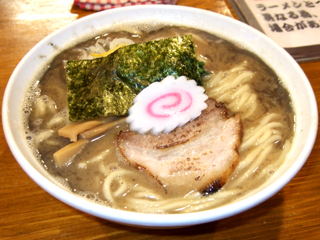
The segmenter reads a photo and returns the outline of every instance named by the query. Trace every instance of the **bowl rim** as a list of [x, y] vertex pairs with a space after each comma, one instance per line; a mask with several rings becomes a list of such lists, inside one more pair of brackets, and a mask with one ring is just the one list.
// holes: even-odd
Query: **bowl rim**
[[12, 123], [8, 117], [10, 94], [14, 86], [14, 80], [25, 63], [34, 53], [36, 48], [39, 48], [47, 42], [53, 36], [61, 34], [74, 26], [78, 26], [88, 21], [92, 21], [96, 18], [111, 14], [116, 14], [122, 12], [155, 10], [156, 9], [185, 11], [189, 13], [194, 12], [202, 14], [207, 14], [227, 22], [233, 22], [233, 24], [237, 24], [247, 31], [251, 32], [270, 44], [283, 55], [285, 55], [290, 64], [297, 67], [300, 77], [307, 79], [304, 73], [294, 59], [283, 49], [266, 36], [260, 32], [243, 23], [229, 17], [213, 12], [191, 7], [168, 5], [144, 5], [142, 6], [133, 6], [109, 10], [96, 13], [86, 16], [67, 25], [50, 34], [31, 49], [19, 63], [12, 74], [7, 85], [3, 99], [2, 112], [2, 119], [4, 134], [10, 149], [16, 160], [27, 174], [41, 187], [46, 191], [61, 201], [77, 209], [95, 216], [115, 222], [127, 225], [146, 227], [160, 228], [183, 227], [205, 223], [218, 220], [229, 217], [249, 209], [257, 205], [271, 197], [285, 186], [297, 173], [301, 168], [307, 159], [313, 147], [316, 138], [318, 125], [318, 110], [315, 96], [310, 83], [305, 81], [306, 87], [309, 94], [311, 106], [314, 112], [313, 121], [311, 122], [313, 131], [310, 131], [308, 140], [298, 158], [294, 163], [278, 180], [247, 199], [238, 201], [221, 207], [194, 213], [161, 214], [139, 213], [116, 209], [100, 205], [81, 198], [70, 192], [67, 192], [57, 185], [49, 180], [35, 169], [29, 162], [24, 160], [25, 156], [20, 150], [15, 141], [11, 127]]

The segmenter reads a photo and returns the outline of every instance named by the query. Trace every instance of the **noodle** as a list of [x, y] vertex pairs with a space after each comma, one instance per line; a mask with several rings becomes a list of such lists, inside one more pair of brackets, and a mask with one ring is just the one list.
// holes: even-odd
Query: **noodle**
[[[247, 57], [231, 65], [221, 67], [206, 76], [202, 81], [208, 97], [214, 98], [219, 102], [223, 102], [233, 114], [239, 114], [244, 125], [242, 142], [239, 151], [239, 163], [230, 179], [221, 189], [213, 194], [205, 194], [198, 191], [193, 191], [183, 196], [169, 193], [156, 182], [151, 180], [146, 172], [126, 165], [117, 159], [116, 149], [114, 149], [115, 137], [120, 131], [128, 129], [126, 123], [122, 122], [102, 133], [97, 137], [90, 138], [90, 146], [75, 158], [74, 163], [65, 168], [57, 168], [54, 164], [51, 157], [46, 158], [44, 165], [50, 169], [51, 163], [51, 171], [67, 180], [72, 191], [78, 192], [80, 196], [116, 208], [148, 213], [186, 213], [209, 209], [240, 200], [268, 180], [277, 169], [285, 160], [291, 146], [291, 140], [292, 133], [288, 133], [288, 122], [280, 111], [273, 111], [272, 106], [266, 106], [261, 97], [261, 89], [256, 88], [257, 70], [253, 70]], [[32, 109], [27, 127], [29, 136], [33, 145], [40, 149], [41, 162], [43, 156], [50, 156], [56, 151], [68, 144], [68, 140], [61, 139], [57, 134], [57, 130], [69, 123], [66, 102], [55, 104], [57, 94], [66, 98], [65, 82], [56, 84], [51, 82], [47, 87], [48, 91], [54, 87], [54, 96], [48, 94], [35, 84], [33, 88], [34, 93], [27, 96], [33, 104], [29, 103]], [[123, 39], [115, 41], [112, 45], [116, 45], [120, 43], [131, 43], [124, 39], [132, 38], [132, 35], [125, 33], [111, 33], [90, 41], [85, 45], [77, 46], [69, 51], [63, 58], [64, 61], [70, 52], [74, 55], [69, 58], [88, 59], [93, 58], [92, 54], [102, 54], [110, 50], [113, 39]], [[206, 49], [199, 53], [209, 67], [211, 63], [218, 64], [218, 60], [213, 61], [210, 55], [205, 55], [209, 46], [216, 44], [214, 52], [223, 47], [224, 41], [219, 39], [211, 39], [198, 31], [194, 34], [195, 30], [189, 29], [183, 31], [178, 28], [169, 27], [169, 35], [180, 35], [186, 32], [195, 36], [193, 41], [197, 41], [196, 47]], [[149, 38], [156, 39], [163, 37], [162, 31], [139, 38], [133, 38], [138, 42]], [[277, 88], [272, 81], [268, 87], [272, 89]], [[129, 28], [131, 33], [137, 34], [135, 29]], [[221, 62], [225, 65], [229, 62], [225, 60]], [[71, 183], [71, 177], [75, 178], [75, 182]], [[263, 81], [258, 78], [258, 85]], [[85, 183], [88, 178], [92, 183]], [[78, 176], [76, 171], [82, 172]], [[107, 120], [114, 121], [113, 117]], [[77, 183], [80, 178], [83, 182]], [[138, 34], [143, 34], [139, 30]], [[211, 43], [207, 43], [209, 38]], [[59, 71], [56, 75], [60, 76]]]
[[[270, 113], [257, 120], [256, 126], [251, 129], [245, 129], [242, 143], [239, 152], [241, 157], [240, 162], [235, 174], [233, 174], [238, 176], [232, 178], [223, 188], [213, 195], [204, 197], [198, 192], [187, 195], [183, 198], [179, 197], [164, 200], [159, 196], [145, 188], [131, 188], [130, 192], [125, 199], [125, 204], [127, 208], [135, 211], [144, 212], [148, 209], [147, 212], [155, 212], [159, 213], [168, 212], [190, 212], [208, 209], [212, 208], [222, 203], [227, 195], [233, 195], [235, 200], [245, 194], [241, 189], [241, 184], [250, 184], [254, 185], [254, 181], [247, 181], [255, 172], [259, 179], [268, 178], [270, 171], [261, 171], [268, 156], [272, 152], [277, 148], [276, 143], [283, 141], [280, 129], [284, 127], [284, 123], [280, 121], [281, 117], [276, 113]], [[242, 66], [224, 72], [220, 72], [210, 79], [205, 82], [207, 93], [209, 97], [215, 97], [220, 101], [227, 103], [229, 108], [235, 113], [239, 113], [244, 121], [252, 116], [256, 109], [262, 107], [250, 85], [249, 84], [255, 74], [248, 71]], [[129, 172], [118, 168], [107, 176], [104, 183], [103, 193], [106, 199], [116, 204], [116, 198], [122, 195], [129, 187], [122, 183], [118, 189], [112, 192], [110, 187], [124, 175], [134, 176]], [[275, 166], [279, 166], [284, 160], [287, 152], [290, 148], [291, 142], [287, 139], [283, 148], [285, 149], [279, 157]], [[223, 95], [218, 93], [223, 91]]]
[[[242, 190], [239, 189], [235, 191], [220, 191], [213, 195], [203, 198], [201, 193], [197, 192], [193, 192], [187, 195], [183, 198], [179, 197], [168, 199], [163, 199], [163, 197], [159, 195], [154, 193], [150, 193], [149, 189], [140, 186], [135, 188], [131, 188], [130, 193], [128, 193], [131, 196], [126, 197], [126, 204], [129, 209], [136, 211], [142, 212], [146, 212], [146, 208], [148, 209], [147, 212], [162, 213], [173, 211], [178, 212], [190, 212], [202, 210], [211, 208], [217, 205], [222, 203], [227, 195], [232, 195], [240, 192]], [[119, 183], [125, 175], [130, 175], [132, 178], [132, 172], [118, 168], [106, 177], [105, 182], [103, 188], [103, 193], [105, 194], [105, 198], [115, 205], [117, 201], [116, 200], [117, 196], [123, 198], [123, 195], [127, 195], [128, 185], [123, 182]], [[112, 192], [110, 186], [114, 184], [115, 180], [119, 188]]]
[[56, 108], [54, 101], [49, 97], [45, 95], [43, 95], [36, 99], [36, 102], [35, 107], [33, 113], [35, 118], [45, 117], [44, 116], [49, 113], [56, 113], [57, 106]]
[[254, 73], [246, 70], [244, 66], [240, 66], [234, 68], [229, 71], [221, 72], [205, 79], [205, 84], [206, 92], [208, 96], [215, 99], [220, 102], [226, 103], [226, 107], [235, 113], [242, 113], [241, 117], [244, 119], [249, 118], [255, 114], [256, 110], [262, 108], [261, 104], [257, 100], [257, 95], [250, 85], [248, 83], [254, 75]]

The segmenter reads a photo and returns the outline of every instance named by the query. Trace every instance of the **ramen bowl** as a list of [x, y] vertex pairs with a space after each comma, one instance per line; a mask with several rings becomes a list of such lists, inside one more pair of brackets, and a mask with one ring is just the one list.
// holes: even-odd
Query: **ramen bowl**
[[[232, 216], [251, 208], [266, 200], [282, 189], [295, 175], [301, 168], [307, 159], [313, 147], [317, 132], [318, 120], [317, 105], [313, 91], [307, 78], [295, 60], [284, 50], [262, 33], [240, 22], [230, 18], [213, 12], [188, 7], [156, 5], [158, 6], [133, 6], [96, 13], [78, 20], [69, 25], [58, 30], [41, 41], [23, 58], [14, 71], [8, 83], [3, 100], [2, 117], [4, 133], [9, 146], [15, 158], [27, 174], [40, 186], [46, 191], [63, 202], [86, 213], [121, 224], [143, 227], [160, 228], [169, 228], [190, 226], [214, 221]], [[277, 74], [288, 91], [291, 98], [295, 116], [294, 136], [291, 149], [287, 154], [286, 160], [266, 182], [240, 199], [212, 209], [190, 213], [162, 214], [150, 214], [127, 211], [112, 208], [90, 201], [71, 192], [47, 172], [34, 155], [26, 139], [24, 128], [24, 121], [22, 112], [24, 100], [27, 90], [38, 73], [47, 64], [61, 51], [70, 47], [86, 38], [93, 37], [100, 34], [105, 29], [121, 23], [141, 23], [148, 22], [152, 24], [162, 23], [189, 27], [199, 29], [214, 34], [248, 50], [263, 60]]]

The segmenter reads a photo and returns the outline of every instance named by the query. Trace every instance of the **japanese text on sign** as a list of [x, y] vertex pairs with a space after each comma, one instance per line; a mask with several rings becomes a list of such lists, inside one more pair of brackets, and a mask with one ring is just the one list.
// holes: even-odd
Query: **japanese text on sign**
[[277, 43], [286, 48], [320, 44], [320, 0], [308, 1], [291, 1], [269, 0], [245, 0], [249, 8], [256, 18], [262, 29], [268, 36], [274, 39]]

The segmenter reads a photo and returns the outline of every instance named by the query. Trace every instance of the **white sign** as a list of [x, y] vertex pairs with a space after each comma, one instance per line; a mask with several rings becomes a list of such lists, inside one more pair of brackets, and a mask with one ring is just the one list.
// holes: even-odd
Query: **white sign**
[[299, 0], [293, 1], [271, 0], [244, 0], [248, 7], [255, 17], [264, 32], [281, 46], [285, 48], [290, 48], [307, 46], [320, 44], [320, 0], [304, 1]]

